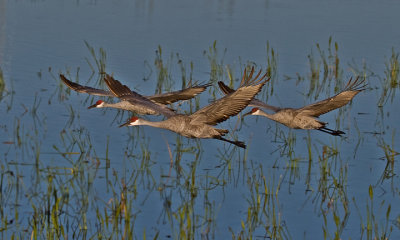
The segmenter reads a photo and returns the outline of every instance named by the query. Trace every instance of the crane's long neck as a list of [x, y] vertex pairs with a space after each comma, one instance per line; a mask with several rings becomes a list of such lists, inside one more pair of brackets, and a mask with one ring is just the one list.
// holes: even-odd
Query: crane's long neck
[[170, 126], [166, 124], [165, 121], [158, 121], [152, 122], [154, 121], [148, 121], [144, 119], [139, 119], [135, 125], [145, 125], [153, 127], [167, 129], [171, 129], [168, 127]]
[[104, 102], [102, 106], [102, 108], [111, 108], [126, 109], [126, 104], [121, 101], [122, 102], [112, 103], [108, 103]]
[[276, 120], [276, 114], [269, 114], [261, 110], [257, 110], [257, 112], [252, 115], [257, 115], [266, 117], [273, 120]]

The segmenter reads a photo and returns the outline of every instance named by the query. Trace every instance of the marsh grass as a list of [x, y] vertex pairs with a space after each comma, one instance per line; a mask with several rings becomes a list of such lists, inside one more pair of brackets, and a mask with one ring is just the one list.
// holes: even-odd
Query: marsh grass
[[[250, 147], [246, 151], [216, 140], [202, 140], [188, 139], [178, 135], [166, 136], [162, 146], [154, 146], [154, 136], [148, 136], [143, 128], [129, 128], [118, 138], [124, 138], [123, 144], [116, 143], [113, 132], [106, 132], [101, 140], [95, 139], [93, 129], [82, 124], [83, 113], [66, 104], [59, 129], [47, 131], [48, 120], [43, 110], [47, 99], [38, 93], [30, 104], [23, 107], [23, 112], [11, 120], [10, 144], [2, 144], [0, 160], [0, 236], [4, 239], [184, 239], [217, 239], [230, 234], [233, 239], [296, 239], [303, 230], [296, 229], [296, 219], [287, 219], [288, 212], [297, 210], [301, 203], [294, 207], [287, 207], [286, 200], [299, 201], [294, 192], [305, 191], [307, 200], [301, 213], [314, 211], [313, 217], [320, 221], [319, 229], [325, 239], [345, 239], [349, 229], [357, 231], [355, 224], [360, 223], [361, 238], [372, 239], [389, 239], [399, 221], [398, 216], [393, 219], [394, 205], [387, 200], [373, 195], [373, 190], [383, 188], [390, 178], [393, 198], [397, 200], [396, 176], [397, 148], [394, 130], [390, 141], [383, 135], [377, 135], [377, 148], [383, 155], [384, 171], [374, 187], [370, 187], [367, 200], [362, 209], [357, 208], [362, 202], [353, 199], [354, 206], [358, 209], [359, 221], [350, 221], [354, 208], [349, 205], [348, 177], [353, 169], [353, 159], [344, 161], [342, 148], [353, 146], [345, 139], [328, 136], [320, 141], [312, 130], [301, 136], [299, 130], [290, 130], [278, 124], [262, 133], [268, 135], [265, 145], [275, 145], [277, 150], [249, 141], [246, 134], [237, 135], [238, 125], [226, 127], [231, 132], [228, 138], [245, 140]], [[296, 76], [299, 81], [311, 81], [306, 96], [311, 98], [340, 91], [342, 71], [338, 45], [330, 37], [327, 50], [317, 44], [309, 58], [310, 76]], [[176, 83], [184, 87], [194, 83], [194, 62], [185, 60], [177, 53], [167, 54], [159, 47], [156, 52], [155, 69], [157, 73], [157, 91], [172, 90]], [[220, 51], [215, 41], [203, 55], [210, 65], [210, 80], [214, 82], [221, 80], [233, 86], [238, 79], [235, 64], [226, 64], [225, 55], [227, 50]], [[91, 55], [87, 60], [93, 75], [101, 76], [106, 68], [106, 55], [104, 49], [96, 50], [85, 42]], [[267, 43], [267, 70], [272, 78], [265, 98], [275, 93], [273, 79], [278, 79], [277, 52]], [[66, 74], [79, 82], [80, 72], [79, 68], [75, 70], [66, 69]], [[184, 111], [190, 113], [200, 105], [197, 97]], [[337, 117], [336, 127], [343, 124], [343, 119], [348, 111], [340, 110]], [[72, 94], [60, 85], [59, 93], [63, 101]], [[221, 211], [228, 211], [233, 218], [228, 221], [221, 221]], [[209, 88], [210, 99], [218, 97], [215, 88]], [[238, 209], [228, 209], [232, 200], [240, 203]], [[229, 191], [238, 191], [235, 199], [225, 197]], [[385, 116], [381, 116], [381, 131], [387, 128]], [[249, 61], [239, 66], [248, 69], [256, 64]], [[175, 82], [172, 77], [176, 70], [180, 76], [180, 82]], [[122, 121], [124, 115], [117, 113], [113, 121]], [[51, 69], [48, 75], [58, 81], [57, 75]], [[3, 96], [2, 104], [12, 98], [9, 94]], [[261, 146], [260, 155], [250, 153]], [[82, 105], [94, 100], [88, 96]], [[364, 65], [361, 71], [365, 75], [368, 71]], [[390, 69], [396, 69], [395, 64], [388, 64]], [[363, 147], [367, 140], [359, 143]], [[47, 72], [39, 74], [44, 78]], [[49, 134], [55, 138], [47, 138]]]
[[[319, 160], [320, 168], [320, 175], [318, 189], [313, 201], [320, 204], [319, 207], [321, 213], [323, 217], [324, 223], [322, 229], [324, 233], [324, 239], [332, 238], [333, 239], [341, 239], [343, 231], [347, 225], [350, 212], [347, 188], [347, 178], [348, 169], [347, 165], [342, 163], [338, 167], [336, 165], [338, 154], [337, 146], [328, 146], [326, 145], [322, 147], [322, 155]], [[334, 226], [334, 230], [330, 230], [332, 225]]]
[[377, 144], [379, 148], [381, 148], [384, 153], [384, 156], [380, 158], [382, 160], [386, 162], [385, 166], [380, 178], [379, 179], [376, 184], [377, 187], [387, 181], [390, 181], [391, 190], [395, 195], [396, 191], [395, 178], [396, 174], [395, 169], [396, 158], [400, 153], [395, 150], [395, 132], [393, 129], [392, 136], [392, 141], [391, 145], [385, 142], [384, 138], [381, 136], [378, 137], [378, 141]]
[[[227, 53], [227, 49], [225, 48], [221, 54], [217, 47], [217, 41], [215, 40], [212, 45], [208, 49], [203, 51], [203, 55], [208, 59], [210, 66], [210, 78], [209, 82], [213, 84], [215, 86], [218, 81], [225, 81], [226, 78], [230, 79], [229, 78], [225, 76], [225, 72], [224, 70], [225, 66], [224, 62], [225, 54]], [[218, 95], [217, 96], [218, 89], [216, 88], [209, 88], [209, 92], [212, 98], [212, 101], [216, 99]], [[231, 79], [233, 79], [231, 74], [230, 80]]]
[[[366, 214], [362, 214], [361, 210], [359, 208], [357, 203], [356, 198], [353, 197], [353, 202], [358, 213], [360, 218], [361, 237], [365, 236], [365, 239], [390, 239], [391, 234], [393, 230], [393, 226], [390, 223], [391, 204], [387, 204], [384, 200], [380, 202], [378, 210], [374, 203], [377, 200], [374, 200], [374, 188], [370, 185], [368, 189], [368, 195], [366, 207]], [[385, 213], [384, 218], [381, 217], [382, 211]], [[363, 221], [363, 215], [367, 218]]]
[[[306, 96], [316, 100], [320, 97], [321, 93], [328, 95], [330, 94], [330, 87], [333, 82], [334, 86], [334, 93], [337, 93], [342, 89], [340, 88], [343, 84], [343, 77], [342, 79], [343, 72], [339, 55], [339, 44], [336, 42], [333, 43], [332, 37], [329, 37], [327, 49], [323, 49], [319, 43], [316, 43], [315, 48], [312, 48], [310, 52], [307, 56], [309, 68], [309, 72], [305, 77], [298, 73], [297, 72], [295, 77], [285, 75], [285, 79], [297, 79], [296, 84], [299, 84], [301, 82], [308, 84], [308, 88]], [[315, 53], [316, 50], [318, 54]]]
[[91, 69], [92, 71], [92, 76], [96, 74], [97, 73], [98, 74], [98, 78], [97, 85], [100, 86], [105, 86], [104, 82], [101, 80], [103, 79], [106, 72], [106, 63], [107, 55], [105, 50], [101, 47], [99, 49], [97, 55], [96, 53], [96, 49], [92, 46], [86, 41], [84, 41], [87, 48], [88, 49], [91, 56], [92, 61], [94, 61], [96, 67], [94, 67], [91, 61], [88, 57], [85, 58], [87, 63]]
[[288, 229], [285, 223], [281, 218], [281, 212], [279, 200], [279, 192], [282, 179], [280, 179], [278, 183], [269, 182], [264, 174], [262, 165], [257, 166], [253, 166], [252, 170], [247, 177], [247, 183], [249, 191], [247, 199], [248, 205], [245, 218], [240, 222], [241, 228], [239, 232], [229, 227], [229, 230], [232, 235], [232, 239], [252, 239], [256, 237], [254, 234], [260, 235], [265, 238], [278, 239], [292, 239]]
[[170, 91], [172, 88], [173, 82], [170, 71], [171, 71], [171, 66], [173, 58], [173, 54], [171, 52], [170, 58], [166, 61], [164, 61], [162, 54], [163, 53], [162, 49], [163, 48], [159, 45], [157, 50], [155, 51], [156, 55], [156, 57], [154, 63], [155, 66], [157, 71], [157, 83], [155, 93], [158, 94], [162, 92], [163, 90]]
[[394, 50], [394, 48], [392, 48], [392, 53], [389, 59], [385, 61], [385, 66], [384, 75], [385, 75], [382, 81], [381, 82], [381, 95], [378, 101], [378, 106], [382, 107], [387, 101], [389, 98], [392, 103], [393, 103], [396, 93], [398, 87], [399, 89], [400, 83], [400, 77], [399, 72], [400, 68], [399, 59], [399, 53]]

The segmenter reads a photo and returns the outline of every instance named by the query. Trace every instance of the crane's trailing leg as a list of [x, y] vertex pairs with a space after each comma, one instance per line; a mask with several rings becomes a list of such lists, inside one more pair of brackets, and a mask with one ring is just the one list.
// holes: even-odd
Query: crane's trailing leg
[[215, 139], [216, 139], [228, 142], [242, 148], [246, 149], [246, 146], [244, 142], [240, 141], [232, 141], [219, 136], [220, 137], [215, 137]]
[[342, 136], [340, 135], [345, 134], [345, 132], [338, 130], [334, 130], [324, 127], [317, 129], [319, 130], [326, 133], [336, 136]]

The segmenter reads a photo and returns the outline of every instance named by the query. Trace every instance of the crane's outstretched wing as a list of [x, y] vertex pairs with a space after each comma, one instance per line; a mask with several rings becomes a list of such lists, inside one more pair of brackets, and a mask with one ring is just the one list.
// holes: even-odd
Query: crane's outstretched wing
[[82, 93], [86, 93], [92, 95], [103, 96], [110, 97], [114, 97], [114, 94], [109, 91], [107, 91], [90, 87], [88, 86], [84, 86], [77, 83], [73, 82], [69, 80], [62, 74], [60, 74], [60, 78], [64, 84], [73, 90]]
[[317, 117], [321, 115], [343, 106], [347, 104], [360, 92], [364, 90], [367, 85], [365, 82], [365, 79], [360, 79], [358, 76], [353, 82], [352, 77], [348, 82], [345, 88], [338, 94], [334, 96], [329, 98], [307, 106], [298, 109], [297, 111], [311, 116]]
[[138, 108], [149, 109], [154, 110], [154, 111], [167, 117], [171, 117], [177, 114], [164, 105], [159, 105], [137, 93], [131, 90], [125, 85], [121, 84], [118, 80], [116, 80], [112, 77], [106, 73], [105, 81], [110, 90], [114, 95], [122, 100], [127, 101], [131, 104], [137, 106]]
[[[177, 91], [166, 93], [158, 94], [150, 96], [143, 96], [157, 103], [164, 104], [168, 104], [173, 103], [177, 101], [186, 100], [190, 99], [194, 97], [205, 90], [205, 89], [212, 84], [204, 84], [200, 85], [196, 85]], [[112, 92], [104, 90], [93, 88], [88, 86], [84, 86], [69, 80], [62, 74], [60, 74], [60, 78], [64, 84], [73, 90], [82, 93], [86, 93], [92, 95], [111, 97], [116, 97]]]
[[200, 93], [206, 90], [207, 87], [211, 86], [211, 84], [205, 84], [201, 85], [197, 85], [180, 90], [166, 93], [158, 94], [150, 96], [146, 96], [146, 97], [155, 102], [162, 104], [170, 104], [178, 101], [191, 99]]
[[[266, 74], [260, 77], [261, 71], [252, 79], [246, 81], [246, 83], [242, 78], [242, 83], [240, 87], [235, 91], [226, 95], [207, 106], [190, 115], [192, 122], [198, 122], [205, 123], [210, 125], [214, 125], [220, 122], [224, 121], [230, 117], [236, 115], [246, 107], [254, 97], [262, 88], [268, 80], [263, 80], [266, 78]], [[249, 77], [252, 77], [254, 71], [253, 67]], [[246, 74], [246, 69], [242, 77], [245, 78]]]
[[[274, 111], [275, 112], [277, 112], [282, 109], [281, 108], [270, 105], [267, 104], [255, 98], [249, 103], [249, 106], [258, 107], [258, 108], [262, 108]], [[221, 81], [219, 81], [218, 84], [221, 90], [224, 94], [228, 94], [234, 92], [235, 90], [229, 87]]]

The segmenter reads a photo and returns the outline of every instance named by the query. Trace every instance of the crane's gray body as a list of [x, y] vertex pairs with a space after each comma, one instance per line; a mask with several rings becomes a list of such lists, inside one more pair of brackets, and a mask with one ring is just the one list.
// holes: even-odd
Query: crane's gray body
[[[249, 79], [245, 82], [243, 79], [241, 86], [235, 91], [235, 90], [214, 102], [190, 115], [176, 114], [163, 121], [157, 122], [151, 122], [143, 119], [133, 118], [125, 124], [121, 125], [122, 126], [128, 125], [132, 126], [139, 125], [147, 125], [160, 128], [168, 129], [186, 137], [195, 138], [214, 138], [229, 142], [241, 147], [245, 148], [244, 142], [232, 141], [222, 138], [229, 130], [213, 128], [213, 126], [237, 114], [244, 109], [259, 92], [268, 80], [263, 80], [266, 76], [265, 74], [258, 79], [261, 73], [261, 70], [254, 79]], [[254, 67], [248, 77], [249, 78], [253, 77]], [[247, 77], [246, 70], [244, 71], [243, 78]]]

